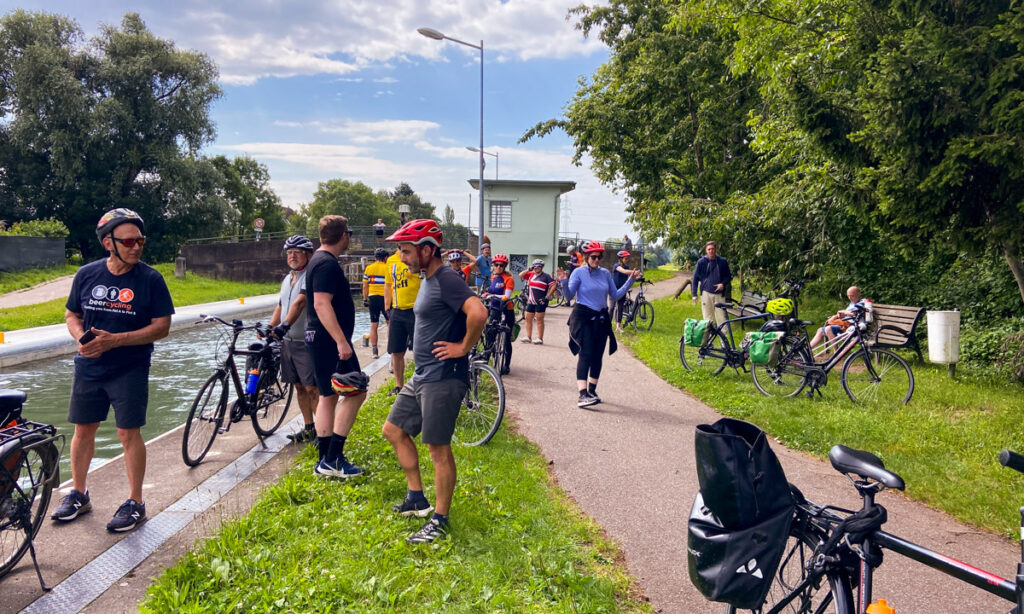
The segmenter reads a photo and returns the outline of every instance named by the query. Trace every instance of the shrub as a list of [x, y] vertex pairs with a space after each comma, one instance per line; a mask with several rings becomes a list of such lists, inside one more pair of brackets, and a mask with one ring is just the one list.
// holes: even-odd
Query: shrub
[[70, 232], [63, 222], [53, 218], [47, 218], [45, 219], [16, 222], [6, 229], [0, 230], [0, 234], [14, 236], [25, 236], [55, 238], [67, 238]]

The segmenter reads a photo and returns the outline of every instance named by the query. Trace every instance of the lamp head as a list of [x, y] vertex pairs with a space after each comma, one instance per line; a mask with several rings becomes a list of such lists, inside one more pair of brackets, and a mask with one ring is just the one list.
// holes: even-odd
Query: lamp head
[[442, 33], [432, 28], [421, 27], [423, 28], [417, 28], [417, 32], [426, 37], [436, 40], [442, 40], [446, 37]]

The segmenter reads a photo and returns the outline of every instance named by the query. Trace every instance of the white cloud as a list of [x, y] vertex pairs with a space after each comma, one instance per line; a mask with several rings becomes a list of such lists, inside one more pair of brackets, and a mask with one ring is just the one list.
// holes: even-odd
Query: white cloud
[[275, 126], [293, 128], [311, 128], [321, 133], [332, 134], [338, 134], [350, 138], [352, 142], [361, 144], [379, 142], [387, 143], [404, 142], [414, 142], [424, 138], [426, 133], [439, 129], [439, 124], [434, 122], [418, 120], [384, 120], [360, 122], [349, 120], [330, 120], [326, 121], [316, 120], [304, 122], [277, 120], [273, 122]]
[[373, 79], [373, 82], [378, 83], [386, 84], [390, 84], [399, 83], [398, 79], [391, 77], [385, 77], [383, 78]]

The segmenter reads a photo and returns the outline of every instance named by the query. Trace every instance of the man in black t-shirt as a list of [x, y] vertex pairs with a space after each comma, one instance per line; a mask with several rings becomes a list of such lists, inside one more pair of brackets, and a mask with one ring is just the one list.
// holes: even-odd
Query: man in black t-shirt
[[136, 528], [146, 517], [142, 488], [146, 464], [146, 451], [140, 428], [145, 424], [148, 399], [148, 378], [153, 342], [167, 335], [174, 310], [167, 286], [160, 274], [140, 260], [145, 241], [143, 220], [130, 209], [113, 209], [100, 218], [96, 233], [110, 257], [83, 266], [76, 274], [66, 305], [66, 322], [69, 333], [78, 343], [68, 420], [76, 426], [71, 444], [72, 488], [52, 515], [53, 520], [70, 521], [92, 510], [86, 482], [89, 466], [93, 456], [97, 429], [113, 405], [118, 434], [123, 446], [130, 493], [107, 526], [109, 532], [125, 532]]
[[316, 475], [346, 479], [363, 473], [363, 469], [349, 462], [344, 453], [344, 445], [366, 395], [365, 390], [347, 390], [336, 413], [339, 395], [332, 384], [333, 375], [355, 374], [362, 372], [351, 342], [354, 329], [355, 309], [349, 282], [338, 262], [337, 257], [347, 249], [351, 235], [346, 217], [329, 214], [320, 219], [319, 226], [320, 247], [308, 263], [306, 276], [307, 318], [305, 341], [313, 359], [314, 373], [320, 396], [315, 417], [319, 454], [319, 461], [313, 470]]

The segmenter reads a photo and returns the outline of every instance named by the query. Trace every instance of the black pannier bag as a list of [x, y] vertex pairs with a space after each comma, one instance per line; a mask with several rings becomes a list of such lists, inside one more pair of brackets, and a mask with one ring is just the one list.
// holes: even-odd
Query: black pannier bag
[[711, 425], [698, 425], [695, 436], [695, 453], [700, 490], [695, 499], [688, 524], [688, 566], [691, 581], [707, 599], [731, 604], [740, 609], [756, 609], [761, 606], [769, 589], [785, 547], [794, 513], [795, 503], [780, 463], [770, 448], [766, 436], [758, 427], [742, 421], [725, 418]]
[[691, 581], [707, 600], [728, 603], [740, 609], [757, 610], [764, 602], [785, 549], [793, 511], [784, 509], [747, 529], [726, 529], [706, 507], [699, 492], [695, 499], [688, 523], [688, 568]]

